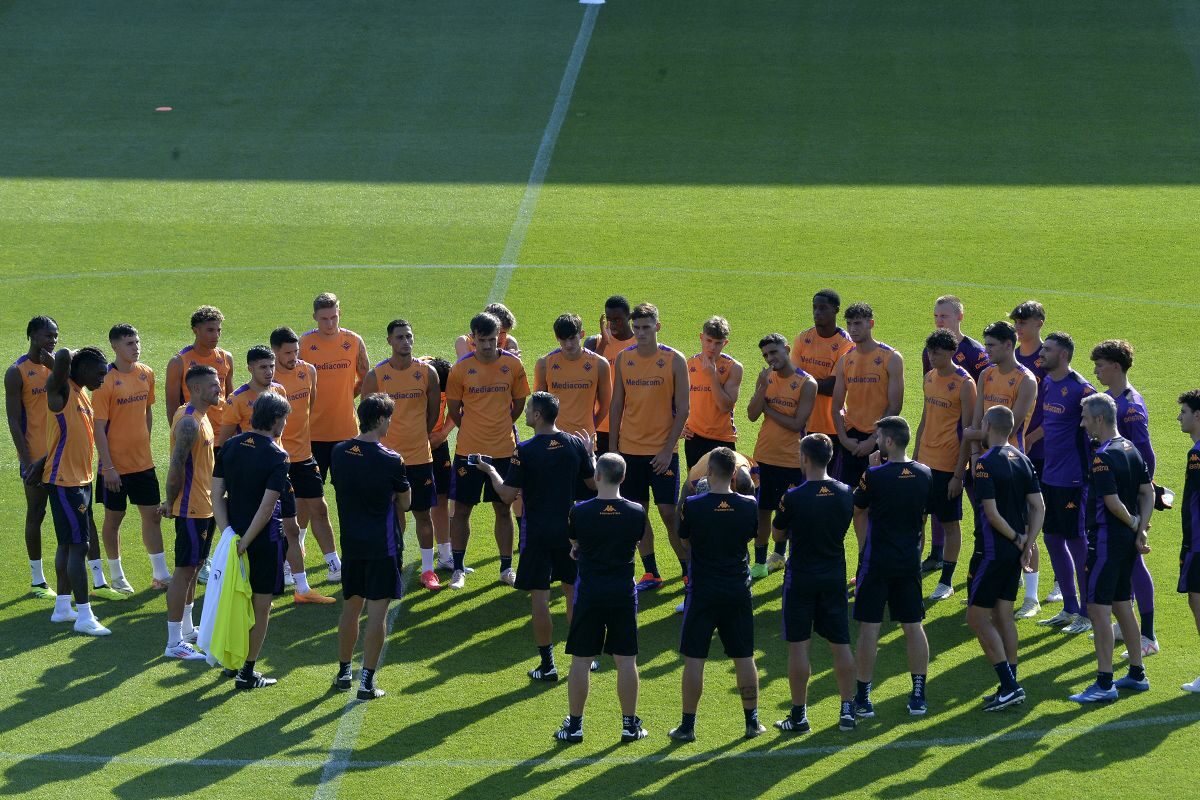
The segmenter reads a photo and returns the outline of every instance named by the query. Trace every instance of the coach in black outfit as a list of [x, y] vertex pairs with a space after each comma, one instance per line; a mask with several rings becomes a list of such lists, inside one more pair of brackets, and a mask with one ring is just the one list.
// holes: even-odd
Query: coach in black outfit
[[295, 515], [295, 503], [288, 480], [288, 455], [276, 442], [283, 430], [291, 407], [286, 399], [272, 392], [259, 395], [253, 406], [250, 431], [233, 437], [222, 446], [215, 463], [212, 490], [213, 509], [216, 523], [223, 531], [230, 528], [239, 535], [238, 552], [247, 554], [255, 620], [250, 636], [247, 660], [234, 679], [238, 689], [256, 689], [276, 684], [276, 679], [263, 677], [254, 667], [266, 635], [273, 595], [282, 591], [282, 517]]

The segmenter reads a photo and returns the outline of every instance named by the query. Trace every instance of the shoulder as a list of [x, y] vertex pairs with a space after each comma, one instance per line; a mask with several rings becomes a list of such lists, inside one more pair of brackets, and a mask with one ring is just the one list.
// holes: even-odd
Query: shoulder
[[[476, 357], [475, 353], [472, 351], [460, 357], [451, 368], [452, 372], [468, 362], [473, 362]], [[461, 367], [464, 369], [467, 367]]]
[[1072, 368], [1068, 373], [1067, 380], [1071, 381], [1086, 388], [1091, 388], [1090, 384], [1082, 374]]
[[833, 338], [840, 338], [848, 342], [851, 341], [849, 334], [843, 329], [841, 327], [837, 327]]
[[311, 337], [319, 332], [317, 328], [313, 328], [300, 335], [302, 341], [307, 338]]
[[240, 386], [234, 390], [231, 396], [238, 397], [246, 393], [250, 388], [249, 384], [245, 383]]
[[956, 376], [962, 380], [973, 380], [970, 376], [969, 372], [965, 368], [956, 365], [954, 369]]

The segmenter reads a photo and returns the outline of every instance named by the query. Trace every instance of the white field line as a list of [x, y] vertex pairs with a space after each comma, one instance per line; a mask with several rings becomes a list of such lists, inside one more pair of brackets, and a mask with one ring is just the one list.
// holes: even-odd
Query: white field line
[[[1053, 288], [942, 279], [814, 271], [798, 271], [792, 268], [742, 270], [737, 268], [639, 265], [531, 265], [521, 265], [521, 270], [570, 270], [575, 273], [584, 270], [611, 272], [702, 274], [719, 274], [732, 277], [769, 277], [778, 280], [858, 281], [902, 285], [927, 286], [937, 289], [974, 289], [1004, 292], [1013, 295], [1053, 296], [1101, 302], [1196, 310], [1200, 309], [1200, 303], [1158, 298], [1134, 298], [1118, 295]], [[189, 274], [226, 274], [266, 272], [282, 272], [295, 270], [338, 271], [440, 271], [495, 270], [495, 264], [341, 264], [337, 265], [277, 265], [180, 267], [45, 274], [30, 274], [0, 278], [0, 285], [102, 278], [153, 278], [159, 276]]]
[[[581, 767], [602, 764], [686, 763], [731, 760], [756, 760], [895, 750], [933, 750], [946, 747], [957, 748], [1008, 742], [1064, 740], [1083, 735], [1117, 732], [1162, 726], [1182, 727], [1200, 722], [1200, 712], [1121, 720], [1092, 726], [1071, 725], [1032, 729], [1021, 729], [988, 735], [910, 739], [882, 743], [862, 742], [842, 745], [789, 747], [738, 752], [704, 752], [689, 754], [672, 751], [635, 755], [609, 755], [601, 757], [538, 757], [527, 759], [425, 759], [346, 761], [343, 770], [458, 767], [467, 768], [499, 768], [536, 767], [549, 764], [558, 767]], [[16, 753], [0, 751], [0, 762], [16, 762], [115, 765], [119, 766], [284, 769], [311, 769], [325, 767], [329, 762], [323, 759], [307, 758], [275, 758], [253, 759], [219, 758], [167, 758], [124, 755], [107, 756], [66, 753]]]
[[521, 201], [516, 218], [510, 230], [487, 302], [501, 302], [506, 295], [513, 271], [516, 265], [543, 185], [548, 171], [555, 146], [568, 110], [578, 76], [582, 66], [599, 11], [599, 5], [587, 5], [579, 30], [568, 60], [553, 107], [538, 148], [525, 192]]

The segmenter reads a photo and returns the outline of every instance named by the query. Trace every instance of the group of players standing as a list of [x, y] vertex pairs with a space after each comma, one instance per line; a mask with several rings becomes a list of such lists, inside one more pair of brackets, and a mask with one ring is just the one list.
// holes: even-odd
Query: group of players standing
[[[658, 341], [658, 309], [609, 297], [597, 334], [585, 339], [581, 318], [564, 313], [552, 325], [559, 347], [536, 362], [532, 394], [507, 309], [496, 303], [475, 317], [456, 345], [458, 362], [415, 357], [412, 325], [400, 318], [387, 326], [391, 356], [372, 367], [362, 337], [340, 326], [340, 305], [330, 293], [314, 300], [315, 329], [301, 336], [283, 327], [246, 354], [250, 380], [234, 389], [232, 355], [218, 347], [223, 317], [207, 305], [191, 317], [196, 340], [170, 360], [165, 389], [172, 448], [163, 503], [150, 451], [156, 376], [141, 362], [138, 332], [126, 323], [111, 329], [112, 363], [96, 347], [57, 351], [57, 323], [39, 316], [29, 323], [30, 349], [6, 373], [9, 423], [27, 487], [26, 541], [35, 593], [55, 598], [54, 622], [72, 621], [80, 633], [107, 635], [89, 604], [88, 568], [95, 593], [118, 599], [132, 591], [119, 562], [119, 528], [129, 502], [138, 507], [156, 588], [168, 589], [168, 657], [200, 661], [191, 607], [215, 531], [232, 529], [249, 559], [255, 618], [246, 664], [227, 673], [241, 689], [275, 683], [254, 669], [265, 635], [272, 597], [294, 582], [296, 603], [335, 603], [309, 586], [303, 540], [309, 524], [344, 598], [336, 687], [353, 688], [351, 660], [364, 607], [368, 617], [358, 697], [383, 696], [375, 682], [389, 602], [400, 597], [405, 512], [413, 512], [425, 588], [441, 589], [436, 568], [450, 569], [449, 589], [465, 588], [473, 506], [492, 504], [501, 581], [531, 593], [534, 637], [541, 657], [530, 678], [557, 681], [549, 591], [558, 582], [567, 598], [570, 714], [555, 737], [580, 742], [589, 674], [602, 650], [616, 658], [625, 741], [646, 736], [637, 714], [637, 594], [663, 586], [647, 511], [653, 499], [683, 573], [683, 718], [670, 736], [691, 740], [712, 636], [717, 633], [735, 666], [748, 737], [760, 734], [750, 581], [784, 565], [783, 633], [788, 644], [793, 711], [775, 726], [805, 732], [810, 635], [814, 629], [831, 643], [841, 701], [839, 728], [874, 714], [870, 690], [884, 608], [905, 632], [912, 684], [908, 712], [925, 714], [929, 647], [923, 628], [922, 571], [942, 572], [931, 601], [950, 597], [960, 550], [964, 486], [975, 518], [975, 544], [968, 572], [968, 620], [1000, 682], [983, 707], [992, 712], [1021, 703], [1015, 619], [1038, 615], [1037, 534], [1043, 531], [1064, 611], [1040, 623], [1095, 633], [1097, 682], [1071, 698], [1081, 702], [1116, 699], [1118, 689], [1148, 690], [1142, 659], [1160, 649], [1153, 630], [1153, 585], [1142, 558], [1152, 509], [1170, 506], [1170, 493], [1155, 492], [1146, 406], [1127, 379], [1134, 352], [1126, 341], [1104, 341], [1091, 352], [1103, 393], [1070, 367], [1075, 342], [1064, 332], [1041, 337], [1045, 309], [1032, 300], [983, 330], [983, 345], [962, 333], [963, 305], [953, 295], [938, 298], [923, 358], [923, 410], [915, 438], [901, 415], [905, 381], [901, 353], [874, 338], [873, 309], [859, 302], [842, 311], [838, 293], [823, 289], [813, 297], [813, 326], [789, 342], [776, 332], [758, 342], [765, 363], [746, 408], [750, 421], [763, 420], [751, 459], [736, 452], [734, 417], [744, 367], [726, 353], [729, 323], [713, 316], [700, 329], [700, 352], [690, 358]], [[1188, 453], [1180, 582], [1200, 621], [1200, 450]], [[859, 633], [855, 655], [850, 650], [844, 536], [853, 524], [860, 560], [852, 582]], [[48, 500], [57, 533], [56, 590], [48, 588], [41, 566], [40, 525]], [[1200, 443], [1200, 389], [1180, 396], [1180, 427]], [[337, 497], [342, 557], [338, 557], [322, 487], [330, 473]], [[161, 517], [175, 518], [175, 575], [168, 575], [159, 524]], [[1113, 638], [1129, 642], [1129, 675], [1113, 681]], [[92, 481], [105, 508], [102, 538], [91, 519]], [[931, 556], [920, 561], [926, 516], [933, 517]], [[519, 562], [513, 570], [513, 505], [519, 509]], [[97, 541], [103, 538], [114, 585], [106, 585]], [[518, 442], [515, 422], [523, 415], [534, 437]], [[682, 437], [687, 474], [682, 494], [678, 447]], [[1023, 570], [1026, 602], [1013, 611]], [[634, 583], [635, 549], [645, 573]], [[458, 428], [453, 457], [447, 439]]]

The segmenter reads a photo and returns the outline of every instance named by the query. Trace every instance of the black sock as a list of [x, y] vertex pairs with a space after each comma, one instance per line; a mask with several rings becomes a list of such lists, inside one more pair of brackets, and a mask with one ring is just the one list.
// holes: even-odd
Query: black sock
[[743, 708], [745, 720], [745, 724], [749, 726], [753, 725], [758, 726], [758, 711], [757, 707], [749, 709]]
[[568, 723], [567, 727], [569, 732], [577, 732], [581, 730], [582, 726], [582, 715], [577, 716], [573, 715], [568, 715]]
[[679, 728], [685, 731], [692, 730], [695, 728], [696, 714], [683, 713], [681, 723]]
[[637, 719], [636, 715], [622, 715], [622, 724], [624, 729], [631, 730], [637, 725]]
[[790, 717], [793, 722], [798, 723], [806, 718], [806, 709], [805, 705], [793, 705], [791, 711]]
[[1152, 640], [1156, 639], [1154, 631], [1154, 610], [1140, 612], [1141, 620], [1141, 634], [1147, 638]]
[[555, 669], [555, 664], [553, 650], [553, 645], [538, 646], [537, 648], [541, 659], [541, 663], [539, 669], [544, 672]]
[[465, 550], [452, 550], [453, 567], [455, 571], [460, 571], [464, 570]]
[[910, 673], [912, 681], [913, 690], [912, 694], [916, 697], [923, 697], [925, 693], [926, 674], [920, 674]]
[[942, 545], [931, 545], [930, 559], [933, 561], [942, 561], [943, 559], [944, 550]]
[[778, 555], [782, 556], [786, 555], [787, 541], [786, 539], [781, 541], [776, 541], [774, 544], [774, 553]]
[[841, 704], [840, 716], [853, 716], [853, 701], [843, 700]]
[[361, 672], [361, 688], [369, 690], [374, 688], [373, 677], [375, 673], [376, 669], [369, 669], [364, 667]]
[[1140, 681], [1145, 679], [1146, 675], [1143, 665], [1133, 666], [1132, 664], [1129, 668], [1129, 675], [1132, 679]]
[[997, 675], [1001, 689], [1005, 693], [1010, 693], [1014, 691], [1018, 688], [1008, 663], [1005, 660], [994, 665], [994, 669]]
[[856, 681], [856, 692], [855, 699], [859, 702], [867, 702], [870, 700], [871, 682]]
[[940, 583], [945, 585], [952, 586], [953, 575], [956, 567], [956, 561], [951, 561], [943, 560], [943, 564], [941, 574]]
[[1008, 665], [1015, 682], [1017, 680], [1018, 670], [1018, 664], [1009, 662]]
[[656, 557], [654, 553], [641, 556], [644, 567], [644, 571], [656, 577], [660, 577], [657, 566]]
[[1102, 689], [1107, 690], [1111, 689], [1113, 684], [1113, 672], [1097, 672], [1097, 683]]
[[245, 680], [252, 678], [256, 661], [246, 660], [239, 674], [239, 677]]
[[768, 546], [755, 544], [754, 549], [754, 554], [755, 564], [765, 564], [768, 550]]
[[339, 676], [344, 674], [348, 674], [352, 672], [351, 667], [351, 662], [339, 662], [339, 668], [338, 672]]
[[512, 556], [510, 555], [508, 556], [500, 556], [499, 560], [500, 566], [500, 573], [512, 568]]

